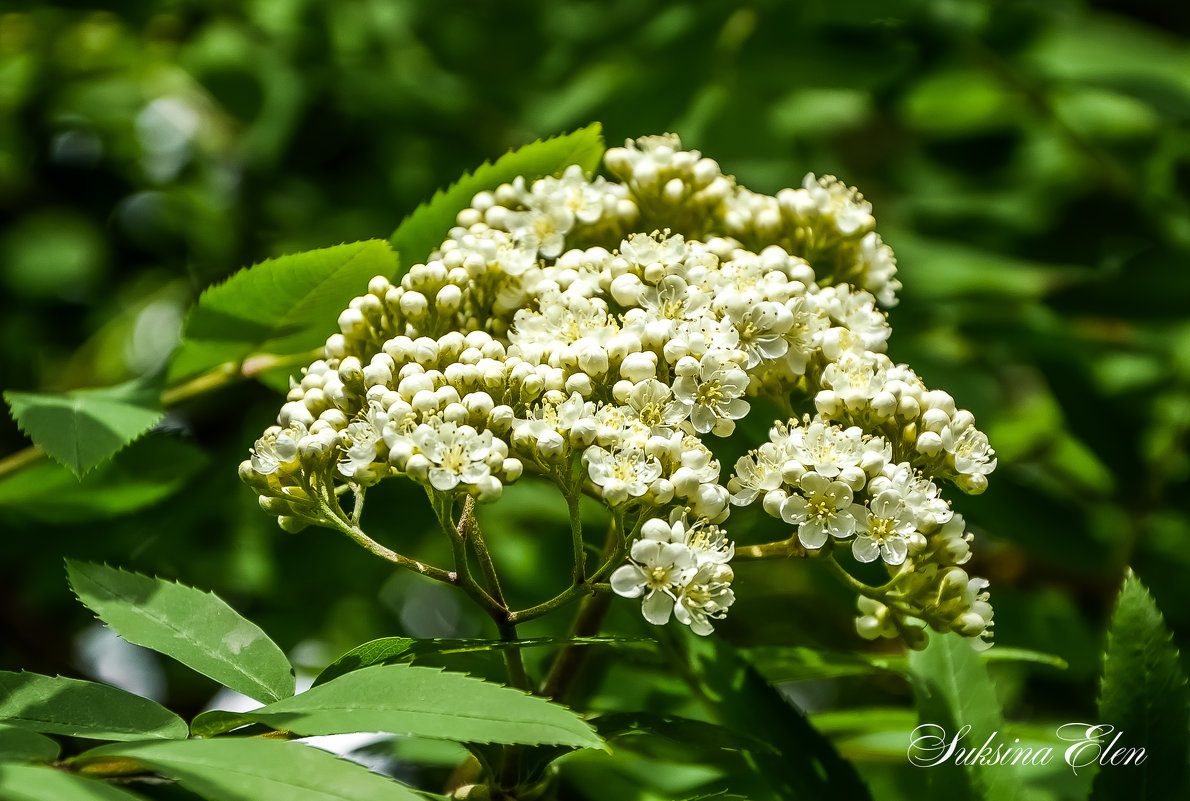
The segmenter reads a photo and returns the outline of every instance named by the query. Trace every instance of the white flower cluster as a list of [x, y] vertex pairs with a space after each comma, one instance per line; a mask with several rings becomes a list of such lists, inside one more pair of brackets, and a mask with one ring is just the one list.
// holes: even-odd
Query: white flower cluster
[[714, 628], [709, 620], [722, 618], [735, 599], [730, 586], [734, 573], [728, 564], [734, 553], [734, 546], [719, 527], [703, 519], [688, 525], [685, 509], [673, 509], [668, 522], [658, 518], [649, 519], [642, 527], [640, 538], [633, 543], [628, 561], [611, 575], [611, 586], [618, 595], [631, 598], [643, 597], [642, 609], [644, 617], [654, 625], [664, 625], [673, 616], [699, 634], [709, 634]]
[[[740, 187], [714, 162], [669, 136], [643, 138], [606, 152], [606, 166], [620, 181], [588, 180], [577, 167], [530, 183], [521, 179], [477, 195], [439, 248], [394, 284], [380, 276], [344, 311], [321, 359], [308, 367], [240, 473], [288, 531], [317, 522], [338, 485], [365, 487], [389, 476], [404, 475], [438, 493], [468, 493], [478, 501], [493, 501], [526, 470], [558, 479], [581, 467], [582, 489], [637, 524], [641, 536], [611, 580], [615, 593], [642, 598], [644, 616], [659, 625], [673, 616], [703, 634], [732, 604], [731, 546], [720, 528], [731, 507], [761, 498], [766, 511], [796, 528], [796, 537], [809, 551], [846, 543], [857, 560], [941, 571], [930, 587], [950, 587], [967, 548], [938, 542], [955, 518], [929, 477], [950, 479], [967, 492], [983, 491], [996, 459], [970, 414], [883, 354], [891, 330], [879, 306], [896, 301], [895, 259], [875, 232], [870, 203], [834, 178], [814, 179], [770, 197]], [[727, 489], [706, 438], [731, 435], [758, 395], [817, 407], [817, 417], [774, 427], [771, 441], [741, 461]], [[956, 626], [941, 616], [962, 607], [963, 633], [975, 633], [983, 601], [929, 603], [924, 585], [861, 631], [884, 633], [910, 608], [939, 628]]]

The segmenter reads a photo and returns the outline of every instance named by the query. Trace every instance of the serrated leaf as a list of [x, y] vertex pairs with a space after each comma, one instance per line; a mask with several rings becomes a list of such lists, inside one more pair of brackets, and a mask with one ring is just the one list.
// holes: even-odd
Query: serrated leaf
[[153, 383], [138, 379], [108, 388], [76, 390], [60, 394], [27, 393], [7, 391], [4, 396], [19, 427], [49, 456], [80, 476], [111, 457], [160, 421], [164, 413], [160, 400], [159, 388]]
[[[1178, 799], [1190, 796], [1187, 756], [1190, 745], [1190, 698], [1179, 655], [1163, 617], [1145, 586], [1132, 574], [1126, 576], [1109, 628], [1099, 704], [1099, 723], [1114, 727], [1101, 738], [1108, 761], [1094, 778], [1092, 801], [1123, 798], [1136, 799]], [[1130, 749], [1143, 749], [1145, 759], [1140, 763], [1110, 765], [1110, 754], [1119, 752], [1122, 760]], [[1087, 749], [1079, 761], [1097, 749]], [[1120, 737], [1112, 747], [1113, 737]]]
[[183, 488], [192, 477], [207, 464], [208, 458], [201, 450], [177, 438], [159, 434], [151, 434], [136, 442], [81, 478], [76, 478], [67, 468], [46, 459], [0, 479], [0, 506], [41, 522], [64, 523], [109, 519], [153, 505]]
[[368, 240], [274, 258], [237, 272], [225, 281], [205, 290], [188, 315], [181, 343], [171, 359], [169, 374], [171, 380], [187, 377], [227, 362], [238, 361], [254, 353], [285, 355], [302, 353], [320, 346], [336, 328], [337, 318], [353, 298], [366, 292], [368, 281], [377, 274], [392, 278], [399, 273], [400, 261], [384, 240]]
[[685, 677], [718, 723], [741, 734], [742, 740], [759, 739], [769, 743], [777, 753], [752, 753], [763, 778], [778, 796], [793, 798], [824, 798], [871, 799], [870, 793], [852, 765], [841, 758], [831, 743], [811, 726], [806, 717], [793, 707], [726, 643], [698, 637], [689, 632], [662, 630], [662, 635], [672, 648], [671, 655], [686, 664]]
[[243, 714], [247, 717], [272, 727], [306, 736], [364, 732], [380, 732], [477, 743], [550, 744], [602, 748], [602, 740], [588, 723], [570, 709], [524, 692], [462, 674], [404, 664], [374, 666], [354, 671], [299, 695]]
[[[920, 723], [941, 726], [947, 740], [958, 735], [965, 725], [971, 728], [960, 744], [969, 748], [979, 748], [993, 735], [1004, 730], [1002, 711], [986, 667], [969, 641], [956, 634], [942, 634], [931, 632], [926, 649], [909, 653], [908, 662]], [[927, 774], [931, 798], [997, 800], [1015, 797], [1021, 783], [1014, 765], [973, 766], [967, 767], [945, 761], [930, 768]], [[931, 755], [921, 754], [917, 758], [928, 759]]]
[[605, 151], [601, 125], [595, 123], [574, 132], [544, 140], [539, 140], [503, 155], [494, 163], [486, 162], [471, 173], [465, 174], [446, 190], [440, 190], [427, 202], [422, 204], [404, 219], [389, 240], [405, 265], [421, 263], [443, 242], [461, 210], [469, 207], [474, 196], [481, 191], [491, 190], [522, 175], [528, 182], [549, 175], [560, 175], [569, 165], [578, 164], [587, 172], [595, 171]]
[[59, 744], [52, 739], [31, 730], [0, 724], [0, 762], [47, 762], [56, 759], [61, 750]]
[[225, 738], [209, 740], [193, 740], [168, 743], [143, 743], [112, 745], [93, 749], [76, 758], [77, 763], [85, 766], [88, 761], [113, 756], [131, 758], [177, 781], [185, 788], [211, 801], [260, 801], [265, 798], [286, 801], [415, 801], [420, 797], [409, 788], [360, 766], [301, 743], [251, 738]]
[[278, 700], [293, 694], [295, 683], [293, 668], [276, 644], [257, 626], [241, 616], [215, 595], [173, 582], [96, 564], [66, 560], [71, 585], [79, 600], [127, 641], [161, 652], [232, 689], [263, 702]]
[[186, 738], [188, 728], [178, 716], [152, 701], [114, 687], [89, 681], [47, 676], [26, 672], [19, 673], [0, 671], [0, 722], [38, 732], [68, 735], [93, 739], [124, 740]]
[[0, 801], [138, 801], [143, 797], [105, 783], [51, 768], [14, 765], [2, 765], [0, 769]]
[[650, 639], [596, 636], [575, 638], [549, 637], [514, 640], [438, 639], [418, 639], [402, 637], [387, 637], [367, 642], [343, 654], [319, 674], [313, 684], [317, 686], [352, 671], [373, 665], [412, 660], [420, 656], [487, 652], [515, 648], [580, 645], [636, 645], [654, 643]]

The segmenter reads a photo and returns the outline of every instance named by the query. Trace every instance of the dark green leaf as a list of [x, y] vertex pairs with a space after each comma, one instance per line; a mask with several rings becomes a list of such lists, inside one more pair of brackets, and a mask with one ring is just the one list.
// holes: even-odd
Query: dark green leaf
[[389, 240], [404, 264], [411, 265], [422, 261], [443, 242], [460, 211], [469, 207], [474, 196], [481, 191], [491, 190], [520, 176], [529, 181], [549, 175], [560, 175], [569, 165], [578, 164], [587, 172], [595, 171], [604, 153], [604, 145], [600, 123], [595, 123], [566, 135], [538, 141], [505, 154], [494, 163], [485, 162], [473, 172], [466, 174], [446, 190], [436, 192], [430, 201], [421, 205], [405, 218]]
[[131, 758], [177, 781], [184, 787], [212, 801], [260, 801], [265, 798], [286, 801], [413, 801], [419, 798], [410, 788], [371, 772], [363, 767], [301, 743], [251, 738], [225, 738], [209, 740], [192, 740], [169, 743], [140, 743], [104, 746], [85, 753], [76, 760], [84, 766], [91, 760], [114, 756]]
[[[1001, 709], [986, 668], [970, 641], [955, 634], [931, 633], [926, 649], [909, 653], [908, 663], [921, 724], [940, 726], [945, 740], [949, 742], [967, 725], [970, 729], [961, 742], [962, 747], [979, 748], [993, 735], [1003, 731], [1004, 725]], [[996, 800], [1013, 797], [1019, 788], [1019, 779], [1015, 766], [1007, 765], [965, 767], [945, 761], [929, 768], [927, 774], [932, 798]], [[930, 759], [932, 755], [922, 753], [918, 759]]]
[[[1190, 796], [1187, 759], [1190, 706], [1185, 675], [1162, 614], [1144, 585], [1131, 573], [1125, 580], [1110, 624], [1099, 705], [1099, 723], [1114, 729], [1103, 731], [1103, 758], [1108, 760], [1095, 777], [1092, 795], [1094, 801], [1123, 798], [1136, 799], [1181, 799]], [[1144, 749], [1144, 761], [1139, 764], [1122, 764], [1131, 749]], [[1101, 757], [1096, 746], [1083, 750], [1075, 762]], [[1122, 762], [1109, 764], [1113, 755]], [[1111, 745], [1117, 734], [1120, 740]]]
[[576, 638], [550, 637], [514, 640], [432, 639], [419, 639], [400, 637], [388, 637], [367, 642], [345, 653], [321, 672], [314, 682], [315, 687], [349, 672], [373, 665], [415, 660], [419, 656], [486, 652], [514, 648], [577, 645], [638, 645], [652, 643], [650, 639], [613, 637], [582, 637]]
[[0, 727], [0, 762], [47, 762], [56, 759], [60, 751], [60, 747], [56, 741], [30, 730], [5, 725]]
[[120, 516], [152, 505], [176, 493], [207, 463], [207, 457], [197, 448], [177, 438], [161, 434], [150, 434], [119, 453], [111, 460], [78, 479], [66, 468], [47, 459], [0, 479], [0, 508], [9, 509], [38, 521], [56, 523], [99, 520]]
[[160, 421], [164, 413], [161, 406], [159, 388], [151, 382], [136, 380], [108, 388], [77, 390], [61, 394], [5, 392], [4, 396], [18, 425], [47, 455], [69, 468], [76, 476], [80, 476], [115, 454]]
[[304, 735], [318, 735], [376, 731], [479, 743], [555, 744], [599, 748], [603, 741], [583, 719], [569, 709], [521, 691], [460, 674], [427, 667], [395, 664], [374, 666], [354, 671], [299, 695], [243, 714], [266, 725]]
[[105, 783], [62, 771], [41, 767], [10, 765], [2, 765], [0, 769], [0, 801], [136, 801], [142, 797]]
[[718, 723], [741, 734], [746, 740], [757, 739], [768, 742], [777, 754], [755, 753], [753, 759], [778, 796], [793, 798], [824, 798], [871, 799], [870, 794], [853, 767], [841, 758], [830, 742], [814, 729], [803, 715], [792, 706], [725, 642], [707, 640], [685, 631], [661, 630], [674, 658], [687, 666], [687, 679]]
[[182, 342], [172, 358], [169, 373], [171, 379], [183, 378], [230, 361], [237, 361], [255, 353], [285, 355], [306, 352], [322, 345], [329, 334], [336, 330], [338, 316], [353, 298], [365, 292], [369, 279], [380, 274], [393, 279], [399, 271], [399, 260], [384, 240], [369, 240], [279, 257], [240, 271], [225, 281], [206, 290], [188, 316]]
[[187, 736], [187, 727], [179, 717], [152, 701], [104, 684], [25, 672], [19, 673], [0, 671], [0, 721], [15, 726], [45, 733], [62, 734], [93, 739], [132, 740], [151, 738], [183, 738]]
[[171, 656], [191, 668], [237, 691], [263, 702], [281, 699], [293, 694], [295, 683], [293, 670], [283, 653], [261, 629], [241, 616], [215, 595], [172, 582], [100, 565], [67, 560], [67, 568], [71, 585], [79, 599], [126, 640]]

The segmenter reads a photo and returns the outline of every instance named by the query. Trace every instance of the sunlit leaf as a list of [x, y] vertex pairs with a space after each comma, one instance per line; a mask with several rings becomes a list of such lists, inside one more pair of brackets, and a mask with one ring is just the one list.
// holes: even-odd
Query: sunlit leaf
[[188, 316], [183, 333], [183, 340], [170, 362], [170, 379], [183, 378], [256, 353], [282, 355], [302, 353], [322, 345], [337, 328], [337, 317], [353, 298], [366, 292], [369, 279], [375, 276], [395, 277], [399, 271], [399, 258], [384, 240], [368, 240], [274, 258], [237, 272], [222, 283], [206, 289]]
[[112, 387], [79, 390], [58, 394], [30, 393], [7, 391], [4, 396], [18, 425], [47, 455], [69, 468], [76, 476], [80, 476], [111, 457], [160, 421], [163, 415], [158, 389], [152, 382], [136, 380]]
[[354, 671], [298, 695], [243, 714], [270, 727], [309, 736], [373, 731], [481, 743], [553, 744], [599, 748], [603, 741], [583, 719], [569, 709], [521, 691], [460, 674], [427, 667], [397, 664], [374, 666]]
[[181, 718], [152, 701], [114, 687], [93, 682], [24, 672], [19, 673], [0, 671], [0, 722], [38, 732], [67, 735], [92, 739], [135, 740], [154, 738], [183, 738], [187, 736], [187, 727]]
[[406, 217], [389, 240], [404, 264], [411, 265], [422, 261], [442, 243], [460, 211], [468, 207], [476, 194], [482, 191], [491, 190], [522, 175], [529, 181], [548, 175], [560, 175], [569, 165], [578, 164], [588, 173], [597, 167], [605, 151], [600, 123], [593, 124], [568, 134], [538, 141], [507, 153], [494, 163], [486, 162], [471, 173], [467, 173], [445, 191], [441, 190]]
[[126, 640], [171, 656], [191, 668], [259, 701], [277, 700], [293, 694], [295, 683], [293, 669], [283, 653], [259, 627], [242, 617], [215, 595], [183, 585], [101, 565], [67, 560], [67, 568], [71, 585], [79, 599]]

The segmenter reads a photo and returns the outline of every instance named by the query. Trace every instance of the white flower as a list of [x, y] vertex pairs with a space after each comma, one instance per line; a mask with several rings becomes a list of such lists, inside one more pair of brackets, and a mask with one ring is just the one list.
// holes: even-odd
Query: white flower
[[758, 495], [777, 489], [783, 483], [781, 470], [784, 459], [779, 447], [770, 442], [742, 457], [735, 463], [735, 473], [729, 481], [728, 488], [732, 493], [731, 503], [742, 507], [751, 504]]
[[296, 421], [285, 429], [275, 426], [267, 430], [250, 451], [252, 468], [261, 475], [270, 475], [276, 472], [283, 466], [287, 466], [296, 462], [299, 454], [298, 442], [307, 434], [307, 427], [301, 421]]
[[994, 471], [998, 461], [994, 456], [994, 450], [990, 447], [987, 435], [972, 425], [968, 425], [956, 431], [954, 426], [946, 426], [941, 433], [942, 444], [947, 453], [953, 455], [956, 472], [962, 474], [988, 474]]
[[789, 496], [781, 506], [781, 516], [784, 521], [798, 526], [798, 538], [802, 545], [809, 549], [819, 549], [828, 541], [828, 535], [838, 539], [846, 539], [856, 531], [856, 520], [849, 508], [852, 504], [853, 494], [849, 486], [840, 481], [835, 481], [815, 473], [808, 473], [798, 482], [802, 495], [794, 494]]
[[656, 262], [669, 267], [680, 262], [688, 255], [688, 247], [681, 235], [668, 236], [668, 232], [655, 231], [652, 235], [634, 234], [621, 243], [620, 254], [630, 263], [644, 268]]
[[460, 483], [478, 485], [490, 476], [490, 470], [487, 461], [494, 439], [490, 431], [477, 432], [472, 426], [434, 420], [432, 424], [422, 424], [413, 433], [412, 438], [417, 448], [431, 463], [428, 475], [430, 484], [433, 488], [443, 492], [455, 489]]
[[887, 564], [895, 566], [903, 563], [908, 553], [910, 537], [915, 531], [916, 523], [913, 515], [896, 491], [885, 491], [876, 496], [870, 503], [869, 507], [859, 507], [856, 527], [857, 535], [853, 545], [853, 556], [861, 562], [871, 562], [880, 556]]
[[709, 635], [714, 630], [710, 620], [723, 618], [735, 599], [734, 593], [729, 587], [734, 575], [732, 569], [725, 564], [705, 563], [699, 569], [684, 588], [679, 596], [673, 614], [682, 623], [688, 625], [694, 633], [703, 636]]
[[[952, 519], [953, 512], [945, 500], [939, 496], [938, 487], [928, 478], [913, 469], [909, 463], [904, 462], [892, 467], [886, 468], [886, 474], [875, 478], [871, 481], [869, 491], [874, 496], [887, 489], [893, 490], [902, 497], [906, 505], [914, 515], [919, 527], [942, 525]], [[892, 474], [888, 475], [890, 469]]]
[[643, 538], [633, 543], [629, 561], [611, 574], [610, 581], [613, 591], [624, 597], [634, 598], [643, 596], [642, 612], [647, 621], [656, 625], [663, 625], [668, 622], [678, 596], [698, 570], [693, 552], [683, 544]]
[[648, 491], [650, 484], [660, 478], [663, 469], [657, 459], [649, 456], [641, 449], [630, 447], [610, 451], [598, 446], [593, 446], [584, 451], [583, 458], [587, 463], [589, 475], [592, 481], [602, 489], [605, 501], [610, 505], [617, 505], [624, 502], [630, 497], [640, 497]]
[[730, 319], [739, 333], [739, 348], [744, 351], [747, 357], [745, 367], [750, 369], [756, 366], [763, 360], [774, 360], [786, 354], [789, 344], [784, 335], [791, 329], [794, 321], [792, 313], [782, 304], [767, 302], [761, 302], [747, 306], [738, 313], [730, 314]]
[[804, 427], [798, 426], [789, 431], [787, 450], [790, 456], [808, 469], [828, 478], [835, 478], [850, 468], [857, 468], [863, 459], [864, 447], [861, 430], [857, 427], [844, 428], [815, 421]]
[[627, 398], [627, 406], [639, 421], [650, 428], [653, 435], [668, 435], [689, 415], [691, 408], [689, 404], [674, 397], [670, 387], [655, 379], [647, 379], [634, 385]]
[[684, 375], [680, 375], [673, 383], [674, 394], [679, 400], [692, 406], [690, 420], [698, 434], [711, 432], [724, 437], [734, 429], [734, 421], [747, 415], [749, 404], [741, 398], [748, 386], [748, 375], [733, 362], [716, 354], [707, 353], [698, 363], [697, 372], [692, 369]]

